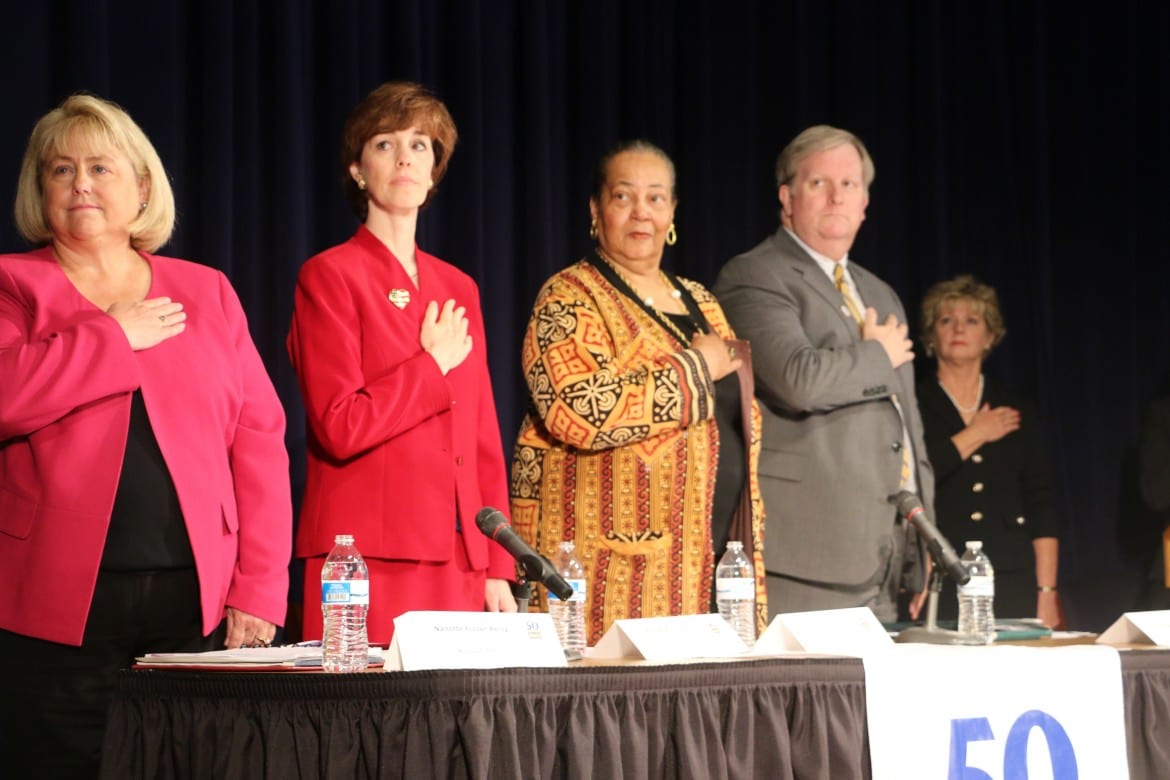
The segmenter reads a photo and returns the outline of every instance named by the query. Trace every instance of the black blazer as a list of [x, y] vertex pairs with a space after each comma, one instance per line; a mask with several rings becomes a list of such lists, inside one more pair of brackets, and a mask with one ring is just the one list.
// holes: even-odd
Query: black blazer
[[1059, 536], [1040, 422], [1034, 404], [987, 379], [982, 400], [994, 407], [1008, 405], [1021, 412], [1021, 428], [997, 441], [986, 444], [964, 462], [950, 438], [965, 427], [960, 415], [933, 376], [918, 385], [918, 400], [925, 430], [925, 442], [935, 473], [937, 526], [961, 554], [966, 540], [980, 540], [997, 573], [1034, 569], [1033, 538]]

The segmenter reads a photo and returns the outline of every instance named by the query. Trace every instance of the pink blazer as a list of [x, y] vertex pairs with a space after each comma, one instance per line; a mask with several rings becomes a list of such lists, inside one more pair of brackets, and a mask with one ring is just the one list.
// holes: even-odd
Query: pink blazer
[[133, 352], [118, 324], [77, 292], [47, 249], [0, 257], [0, 589], [0, 628], [68, 645], [81, 643], [111, 514], [127, 436], [132, 392], [140, 387], [157, 440], [174, 482], [194, 554], [200, 584], [204, 633], [214, 630], [229, 605], [279, 625], [286, 610], [291, 539], [291, 511], [283, 410], [249, 334], [243, 309], [225, 276], [213, 269], [181, 260], [143, 254], [153, 269], [149, 297], [168, 296], [182, 303], [188, 316], [186, 332], [153, 348]]
[[[474, 516], [485, 505], [507, 511], [508, 501], [504, 463], [489, 374], [477, 287], [470, 277], [448, 264], [417, 250], [420, 289], [416, 290], [396, 259], [366, 228], [360, 227], [355, 237], [308, 260], [300, 272], [287, 348], [301, 385], [309, 431], [306, 486], [296, 540], [297, 557], [326, 556], [337, 533], [353, 533], [358, 550], [366, 557], [428, 561], [448, 561], [454, 548], [456, 516], [461, 523], [470, 564], [492, 577], [513, 579], [516, 569], [505, 551], [478, 532]], [[418, 341], [426, 303], [451, 299], [466, 308], [474, 348], [468, 358], [445, 376]], [[410, 302], [400, 309], [389, 300], [390, 290], [410, 290]]]

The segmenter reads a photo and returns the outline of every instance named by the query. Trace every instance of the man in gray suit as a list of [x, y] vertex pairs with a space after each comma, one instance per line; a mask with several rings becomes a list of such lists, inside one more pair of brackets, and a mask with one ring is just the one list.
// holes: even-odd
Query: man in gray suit
[[755, 248], [728, 261], [712, 288], [739, 337], [750, 340], [756, 392], [764, 418], [759, 474], [767, 518], [764, 552], [770, 613], [868, 606], [882, 621], [896, 620], [898, 592], [907, 577], [912, 592], [924, 590], [916, 564], [924, 555], [915, 535], [898, 516], [888, 497], [903, 489], [919, 493], [930, 513], [933, 499], [933, 477], [923, 442], [904, 307], [892, 288], [847, 256], [864, 218], [875, 167], [862, 142], [850, 132], [823, 125], [806, 129], [782, 151], [776, 164], [782, 227]]

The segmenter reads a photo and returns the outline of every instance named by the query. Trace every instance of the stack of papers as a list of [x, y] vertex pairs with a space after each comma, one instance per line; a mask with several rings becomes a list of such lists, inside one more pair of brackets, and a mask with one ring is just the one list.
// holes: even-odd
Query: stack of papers
[[[318, 645], [294, 645], [275, 647], [244, 648], [195, 653], [152, 653], [136, 658], [138, 667], [161, 668], [239, 669], [252, 670], [298, 668], [320, 668], [322, 664], [322, 648]], [[369, 650], [369, 665], [380, 666], [383, 661], [381, 648], [372, 646]]]

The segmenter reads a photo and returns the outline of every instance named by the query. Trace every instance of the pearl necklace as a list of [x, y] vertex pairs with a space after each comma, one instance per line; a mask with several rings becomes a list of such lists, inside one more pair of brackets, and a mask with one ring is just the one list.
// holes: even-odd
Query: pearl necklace
[[965, 407], [959, 404], [955, 397], [949, 392], [944, 384], [939, 380], [940, 387], [956, 409], [963, 415], [969, 414], [973, 414], [978, 411], [981, 403], [984, 389], [984, 377], [981, 373], [979, 377], [976, 401], [974, 405], [970, 407]]
[[[610, 258], [600, 247], [596, 247], [596, 252], [614, 271], [626, 284], [632, 292], [637, 292], [630, 280], [621, 270], [617, 263]], [[664, 272], [660, 269], [658, 273], [661, 281], [664, 286], [670, 290], [670, 297], [674, 300], [680, 300], [682, 296], [682, 292], [673, 286]], [[645, 306], [652, 308], [655, 306], [655, 300], [653, 296], [645, 296], [641, 298]]]
[[[666, 287], [670, 289], [670, 297], [676, 301], [680, 300], [682, 295], [681, 291], [673, 287], [663, 272], [659, 270], [659, 274], [662, 282]], [[643, 301], [647, 307], [654, 307], [654, 298], [651, 296], [646, 296]]]

